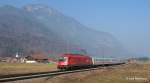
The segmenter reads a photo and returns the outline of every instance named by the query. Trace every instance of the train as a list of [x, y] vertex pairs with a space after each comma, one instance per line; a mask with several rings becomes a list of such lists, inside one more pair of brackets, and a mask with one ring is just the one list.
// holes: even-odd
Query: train
[[78, 68], [86, 68], [100, 66], [106, 66], [113, 65], [124, 64], [125, 62], [123, 61], [111, 58], [94, 58], [84, 54], [78, 54], [68, 53], [64, 53], [66, 54], [61, 54], [59, 57], [58, 63], [57, 65], [57, 69], [64, 70], [68, 70]]

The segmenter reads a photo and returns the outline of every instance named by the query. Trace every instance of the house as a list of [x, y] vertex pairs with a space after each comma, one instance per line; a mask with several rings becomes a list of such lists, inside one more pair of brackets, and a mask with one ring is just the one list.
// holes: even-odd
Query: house
[[26, 58], [26, 62], [32, 62], [30, 63], [35, 62], [33, 63], [37, 62], [42, 63], [47, 63], [48, 61], [48, 56], [46, 54], [39, 52], [35, 53], [34, 53], [30, 55], [25, 57]]

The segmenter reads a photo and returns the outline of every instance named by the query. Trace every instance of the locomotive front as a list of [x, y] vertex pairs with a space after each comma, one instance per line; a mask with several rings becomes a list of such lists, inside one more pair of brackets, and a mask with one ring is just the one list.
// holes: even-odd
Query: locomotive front
[[68, 65], [68, 57], [66, 56], [60, 56], [60, 59], [59, 57], [57, 68], [60, 69], [66, 69]]

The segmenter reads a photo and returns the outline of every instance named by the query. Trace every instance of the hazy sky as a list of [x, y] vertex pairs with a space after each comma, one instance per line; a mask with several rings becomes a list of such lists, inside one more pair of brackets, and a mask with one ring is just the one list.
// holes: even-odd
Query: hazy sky
[[139, 54], [139, 55], [150, 56], [150, 0], [0, 0], [0, 5], [9, 4], [14, 5], [19, 7], [23, 5], [30, 4], [45, 4], [56, 9], [61, 12], [62, 12], [66, 15], [70, 16], [76, 19], [83, 24], [91, 28], [96, 29], [102, 31], [108, 32], [112, 34], [128, 49], [132, 52]]

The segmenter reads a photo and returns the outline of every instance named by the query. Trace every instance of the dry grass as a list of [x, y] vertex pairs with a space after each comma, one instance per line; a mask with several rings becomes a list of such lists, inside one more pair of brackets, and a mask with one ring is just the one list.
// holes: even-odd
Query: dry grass
[[111, 68], [106, 68], [97, 70], [93, 70], [89, 71], [75, 73], [62, 75], [54, 77], [52, 77], [46, 78], [48, 77], [43, 78], [39, 78], [26, 80], [13, 82], [8, 82], [11, 83], [150, 83], [150, 63], [148, 62], [149, 63], [139, 64], [140, 63], [136, 64], [137, 63], [122, 65], [124, 66], [118, 66]]
[[40, 72], [47, 71], [56, 70], [56, 64], [41, 64], [37, 63], [39, 64], [35, 63], [33, 64], [29, 64], [21, 63], [23, 64], [19, 63], [0, 63], [0, 75], [16, 74], [28, 73], [35, 72]]
[[49, 79], [50, 82], [48, 83], [150, 83], [150, 63], [138, 64], [134, 63], [132, 64], [128, 64], [123, 66], [119, 66], [114, 68], [109, 69], [109, 68], [97, 70], [91, 71], [89, 73], [89, 71], [78, 73], [70, 74], [56, 77], [52, 79]]

